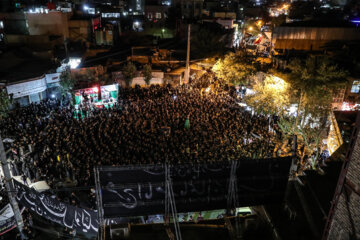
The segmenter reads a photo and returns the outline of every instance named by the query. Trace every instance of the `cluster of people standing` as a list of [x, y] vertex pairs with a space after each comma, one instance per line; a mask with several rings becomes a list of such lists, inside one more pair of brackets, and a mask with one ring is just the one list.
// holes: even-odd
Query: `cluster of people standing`
[[[14, 140], [10, 147], [9, 157], [16, 160], [14, 165], [18, 172], [35, 181], [46, 180], [51, 187], [55, 187], [57, 183], [66, 179], [76, 182], [77, 186], [94, 186], [93, 168], [97, 165], [117, 166], [121, 165], [138, 164], [180, 163], [184, 162], [191, 163], [220, 161], [237, 159], [245, 157], [254, 158], [274, 157], [275, 140], [276, 135], [272, 130], [276, 128], [269, 120], [267, 116], [255, 115], [238, 105], [237, 101], [226, 91], [208, 92], [182, 87], [169, 86], [152, 86], [148, 88], [132, 88], [120, 89], [118, 102], [111, 108], [95, 108], [91, 106], [86, 106], [87, 113], [80, 117], [74, 117], [77, 110], [72, 106], [61, 106], [59, 102], [51, 102], [47, 101], [14, 110], [1, 122], [2, 138], [7, 137]], [[24, 158], [20, 158], [19, 152], [29, 149], [29, 154]]]

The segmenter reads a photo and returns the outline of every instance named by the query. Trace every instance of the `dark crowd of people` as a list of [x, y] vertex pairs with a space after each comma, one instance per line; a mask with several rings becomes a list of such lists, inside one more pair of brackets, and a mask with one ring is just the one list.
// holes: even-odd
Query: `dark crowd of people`
[[176, 88], [169, 86], [153, 86], [146, 88], [121, 89], [118, 102], [111, 108], [100, 109], [89, 105], [80, 107], [79, 111], [72, 106], [61, 106], [60, 102], [46, 101], [11, 111], [8, 117], [1, 122], [2, 138], [6, 137], [14, 140], [9, 146], [9, 158], [14, 160], [13, 167], [14, 175], [21, 175], [33, 181], [46, 180], [51, 187], [66, 179], [77, 183], [77, 186], [93, 186], [93, 167], [97, 165], [106, 165], [115, 166], [133, 164], [155, 164], [167, 162], [174, 163], [188, 162], [193, 163], [238, 159], [242, 157], [258, 158], [273, 157], [275, 145], [274, 141], [275, 135], [274, 126], [269, 126], [270, 120], [265, 116], [255, 115], [239, 106], [234, 98], [229, 95], [227, 91], [208, 92], [182, 87]]

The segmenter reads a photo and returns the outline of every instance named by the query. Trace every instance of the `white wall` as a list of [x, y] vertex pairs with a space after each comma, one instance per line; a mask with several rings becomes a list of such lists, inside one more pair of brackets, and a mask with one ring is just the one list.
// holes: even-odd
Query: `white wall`
[[46, 90], [47, 88], [45, 75], [41, 77], [36, 79], [20, 83], [16, 83], [11, 85], [6, 86], [6, 87], [8, 94], [14, 94], [12, 98], [18, 98], [38, 93], [40, 93]]
[[46, 82], [47, 84], [52, 83], [56, 83], [60, 81], [60, 77], [61, 73], [52, 73], [50, 74], [46, 74], [45, 79], [46, 77]]

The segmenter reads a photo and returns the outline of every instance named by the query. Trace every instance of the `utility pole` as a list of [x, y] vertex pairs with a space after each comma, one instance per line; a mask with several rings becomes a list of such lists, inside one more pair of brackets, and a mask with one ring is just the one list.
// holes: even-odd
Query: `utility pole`
[[0, 153], [1, 163], [3, 171], [5, 178], [5, 186], [8, 193], [9, 200], [14, 212], [15, 219], [17, 223], [17, 226], [19, 233], [20, 231], [21, 239], [25, 239], [22, 231], [24, 225], [22, 217], [19, 208], [18, 204], [15, 198], [15, 190], [12, 182], [12, 178], [10, 172], [10, 171], [6, 157], [6, 155], [3, 143], [1, 136], [0, 137]]
[[64, 35], [64, 45], [66, 57], [67, 60], [69, 58], [68, 51], [68, 40]]
[[190, 38], [191, 30], [191, 26], [192, 25], [188, 24], [188, 32], [187, 47], [187, 51], [186, 66], [184, 80], [184, 84], [188, 84], [189, 82], [189, 77], [190, 71], [189, 67], [190, 55]]

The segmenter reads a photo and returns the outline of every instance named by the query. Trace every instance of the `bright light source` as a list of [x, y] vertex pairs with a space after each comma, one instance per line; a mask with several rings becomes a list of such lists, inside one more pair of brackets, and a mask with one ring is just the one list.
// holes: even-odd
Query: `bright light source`
[[98, 91], [98, 87], [93, 87], [93, 91], [97, 93]]
[[164, 27], [162, 30], [163, 34], [165, 31]]
[[134, 24], [137, 28], [138, 27], [140, 23], [137, 21], [138, 22], [134, 22]]
[[251, 26], [247, 29], [250, 31], [254, 30], [253, 29], [253, 27]]
[[86, 5], [84, 5], [83, 8], [84, 10], [88, 10], [90, 8]]
[[176, 100], [177, 98], [176, 94], [175, 96], [174, 94], [173, 99]]
[[77, 68], [81, 62], [81, 58], [70, 58], [69, 61], [70, 68], [73, 69]]
[[209, 92], [211, 90], [210, 86], [207, 88], [206, 88], [205, 92]]
[[274, 89], [275, 90], [281, 91], [285, 91], [287, 88], [287, 83], [282, 79], [278, 77], [271, 75], [269, 79], [268, 87], [270, 87]]
[[289, 110], [289, 114], [292, 116], [296, 116], [297, 110], [297, 106], [298, 105], [294, 104], [292, 105], [291, 105], [289, 109], [287, 110]]
[[132, 10], [130, 7], [129, 11], [131, 12]]
[[251, 95], [255, 94], [255, 91], [249, 88], [247, 88], [246, 91], [245, 95], [248, 95], [246, 96]]
[[344, 111], [348, 111], [352, 110], [351, 107], [351, 105], [347, 102], [343, 102], [342, 106], [342, 110]]
[[51, 98], [55, 98], [55, 94], [51, 94]]

